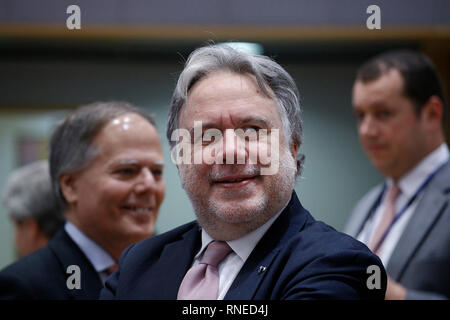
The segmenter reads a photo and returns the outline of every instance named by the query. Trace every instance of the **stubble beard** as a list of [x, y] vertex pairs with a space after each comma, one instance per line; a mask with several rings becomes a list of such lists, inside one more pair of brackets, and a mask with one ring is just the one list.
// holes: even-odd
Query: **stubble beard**
[[[210, 236], [217, 240], [227, 241], [237, 239], [261, 226], [282, 209], [285, 204], [289, 201], [294, 185], [296, 173], [296, 164], [294, 159], [288, 149], [284, 149], [280, 157], [280, 166], [277, 174], [273, 176], [260, 176], [256, 179], [266, 179], [263, 192], [261, 193], [258, 189], [260, 196], [255, 196], [246, 198], [244, 193], [246, 189], [229, 192], [230, 201], [216, 201], [212, 198], [206, 196], [198, 186], [197, 179], [209, 179], [209, 177], [199, 177], [195, 171], [195, 167], [179, 169], [179, 173], [183, 187], [186, 191], [191, 201], [199, 223], [207, 232]], [[249, 165], [239, 165], [243, 171], [248, 173], [253, 170], [261, 170]], [[232, 201], [234, 195], [240, 201]]]

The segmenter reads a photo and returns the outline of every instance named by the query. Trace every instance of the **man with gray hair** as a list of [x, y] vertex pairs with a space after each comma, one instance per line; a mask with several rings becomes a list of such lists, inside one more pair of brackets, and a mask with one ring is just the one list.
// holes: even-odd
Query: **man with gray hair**
[[[182, 184], [192, 202], [197, 220], [158, 236], [131, 246], [122, 254], [119, 264], [119, 271], [109, 278], [100, 297], [104, 299], [236, 299], [383, 299], [385, 291], [386, 276], [380, 260], [361, 243], [314, 219], [301, 205], [294, 190], [295, 179], [300, 172], [302, 158], [298, 153], [302, 140], [302, 131], [298, 90], [293, 79], [281, 66], [267, 57], [247, 54], [225, 46], [208, 46], [196, 50], [190, 56], [175, 88], [168, 123], [167, 136], [172, 146], [172, 158], [177, 165]], [[368, 280], [367, 267], [377, 271], [375, 284]]]
[[23, 257], [45, 246], [48, 242], [64, 224], [64, 219], [62, 209], [54, 196], [50, 178], [48, 160], [40, 160], [14, 170], [10, 176], [3, 191], [3, 202], [14, 225], [15, 243], [19, 256]]
[[56, 129], [52, 136], [50, 146], [50, 171], [54, 190], [58, 199], [62, 203], [67, 222], [62, 230], [56, 234], [47, 246], [6, 268], [0, 272], [0, 299], [97, 299], [106, 277], [115, 270], [120, 255], [125, 248], [133, 243], [144, 239], [152, 235], [159, 210], [165, 194], [165, 185], [162, 176], [164, 161], [159, 137], [152, 118], [132, 105], [122, 102], [107, 102], [88, 105], [73, 111]]

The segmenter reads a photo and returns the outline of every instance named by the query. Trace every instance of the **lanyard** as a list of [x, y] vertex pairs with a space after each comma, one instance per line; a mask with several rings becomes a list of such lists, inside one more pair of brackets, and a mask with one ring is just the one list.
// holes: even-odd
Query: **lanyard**
[[[420, 194], [430, 182], [435, 175], [436, 175], [438, 171], [446, 165], [448, 161], [447, 161], [442, 164], [434, 171], [430, 174], [427, 178], [419, 187], [413, 196], [409, 200], [403, 208], [396, 214], [394, 219], [378, 242], [373, 249], [373, 252], [376, 252], [380, 247], [389, 233], [392, 229], [395, 223], [399, 220]], [[375, 206], [374, 207], [372, 212], [375, 212], [380, 204], [383, 197], [379, 197]], [[368, 235], [372, 236], [373, 228], [373, 223], [372, 226], [372, 230], [368, 231]], [[383, 185], [382, 195], [386, 190], [386, 184]], [[370, 238], [369, 236], [366, 240], [367, 244]]]

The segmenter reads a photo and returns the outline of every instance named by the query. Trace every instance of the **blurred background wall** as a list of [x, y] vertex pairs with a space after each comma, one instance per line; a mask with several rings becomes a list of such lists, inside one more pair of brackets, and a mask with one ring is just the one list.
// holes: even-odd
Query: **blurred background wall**
[[[261, 44], [264, 54], [275, 58], [296, 80], [301, 94], [304, 120], [304, 144], [301, 150], [306, 156], [303, 176], [297, 181], [296, 190], [303, 204], [315, 217], [341, 230], [354, 203], [373, 185], [383, 178], [374, 170], [360, 148], [351, 107], [351, 89], [357, 67], [368, 58], [386, 49], [407, 48], [419, 50], [429, 55], [439, 69], [448, 97], [450, 69], [450, 0], [400, 0], [394, 1], [318, 0], [314, 1], [298, 0], [188, 0], [146, 0], [69, 0], [0, 0], [0, 190], [12, 170], [34, 160], [47, 157], [49, 136], [57, 123], [70, 110], [82, 104], [100, 100], [126, 100], [147, 109], [155, 116], [164, 147], [166, 166], [164, 173], [167, 191], [157, 224], [157, 232], [161, 233], [193, 219], [194, 215], [189, 201], [181, 187], [175, 166], [171, 161], [165, 130], [170, 98], [178, 75], [188, 54], [208, 41], [244, 41]], [[0, 269], [15, 259], [12, 229], [4, 206], [0, 204]], [[381, 30], [369, 30], [366, 25], [368, 6], [373, 4], [380, 6]], [[78, 5], [81, 12], [81, 29], [69, 30], [66, 25], [68, 5]]]

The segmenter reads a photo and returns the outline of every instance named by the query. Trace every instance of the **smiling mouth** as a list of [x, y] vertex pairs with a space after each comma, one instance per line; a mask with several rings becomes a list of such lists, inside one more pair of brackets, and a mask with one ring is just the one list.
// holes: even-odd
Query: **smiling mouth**
[[380, 152], [385, 150], [385, 147], [384, 146], [380, 146], [376, 145], [378, 146], [371, 146], [367, 147], [367, 150], [372, 153], [375, 153]]
[[145, 207], [127, 206], [121, 206], [123, 207], [121, 208], [129, 211], [133, 211], [138, 213], [142, 213], [146, 214], [147, 213], [151, 213], [153, 210], [153, 208]]
[[251, 182], [256, 180], [258, 176], [236, 176], [234, 177], [226, 177], [218, 179], [213, 181], [214, 184], [222, 187], [229, 188], [243, 187]]

